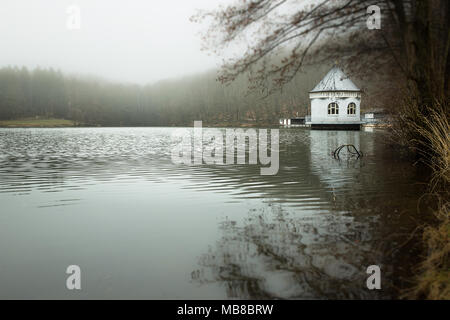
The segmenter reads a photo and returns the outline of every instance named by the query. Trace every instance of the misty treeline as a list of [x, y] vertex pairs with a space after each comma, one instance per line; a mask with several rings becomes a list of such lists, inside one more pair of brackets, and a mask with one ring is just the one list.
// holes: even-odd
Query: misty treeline
[[42, 118], [61, 118], [75, 121], [78, 125], [123, 126], [162, 126], [191, 125], [193, 120], [203, 120], [206, 125], [226, 125], [252, 123], [277, 124], [280, 117], [303, 116], [309, 113], [309, 102], [308, 93], [321, 79], [331, 66], [312, 67], [301, 73], [280, 91], [270, 95], [248, 89], [250, 85], [248, 77], [242, 76], [228, 86], [216, 81], [217, 71], [212, 71], [177, 79], [161, 81], [151, 85], [120, 84], [92, 77], [67, 75], [52, 69], [39, 69], [29, 70], [24, 67], [5, 67], [0, 70], [0, 120], [18, 119], [35, 117]]

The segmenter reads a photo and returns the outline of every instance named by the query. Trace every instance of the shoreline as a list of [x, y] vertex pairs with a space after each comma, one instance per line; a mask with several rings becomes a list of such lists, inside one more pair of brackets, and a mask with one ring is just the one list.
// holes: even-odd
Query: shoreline
[[[28, 119], [6, 120], [0, 120], [0, 128], [186, 128], [193, 127], [193, 124], [167, 125], [110, 125], [86, 124], [78, 123], [72, 120], [60, 119], [51, 119]], [[224, 123], [204, 124], [203, 128], [268, 128], [291, 129], [306, 128], [302, 126], [286, 126], [275, 123], [268, 123], [262, 122], [260, 123]], [[388, 128], [392, 126], [389, 124], [384, 123], [382, 124], [362, 124], [360, 128]]]

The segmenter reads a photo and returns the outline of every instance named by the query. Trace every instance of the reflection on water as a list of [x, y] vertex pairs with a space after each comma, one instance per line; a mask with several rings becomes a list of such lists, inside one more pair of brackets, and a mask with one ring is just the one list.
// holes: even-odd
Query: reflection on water
[[207, 270], [205, 276], [205, 269], [200, 269], [193, 273], [193, 278], [201, 282], [218, 280], [226, 283], [228, 297], [261, 299], [266, 298], [336, 298], [375, 298], [379, 295], [364, 288], [365, 278], [365, 267], [368, 261], [382, 261], [379, 252], [371, 244], [375, 241], [371, 233], [372, 222], [370, 218], [363, 222], [357, 221], [348, 216], [326, 214], [316, 217], [312, 215], [300, 217], [284, 213], [278, 205], [267, 212], [250, 213], [241, 227], [233, 221], [227, 220], [222, 223], [221, 228], [224, 235], [215, 249], [202, 256], [201, 263]]
[[[171, 149], [175, 144], [170, 138], [173, 128], [79, 128], [73, 129], [0, 129], [0, 284], [0, 297], [19, 298], [237, 298], [387, 298], [395, 294], [394, 290], [413, 262], [414, 252], [398, 248], [415, 224], [408, 214], [416, 212], [417, 197], [421, 192], [420, 178], [416, 168], [398, 158], [384, 143], [384, 132], [313, 131], [302, 129], [280, 130], [280, 169], [276, 176], [261, 176], [258, 165], [191, 166], [175, 165], [170, 161]], [[84, 289], [76, 294], [65, 290], [65, 266], [78, 263], [83, 271]], [[366, 266], [380, 264], [383, 272], [383, 291], [375, 292], [366, 289]], [[354, 144], [365, 156], [358, 160], [341, 156], [341, 161], [334, 160], [330, 153], [341, 144]]]

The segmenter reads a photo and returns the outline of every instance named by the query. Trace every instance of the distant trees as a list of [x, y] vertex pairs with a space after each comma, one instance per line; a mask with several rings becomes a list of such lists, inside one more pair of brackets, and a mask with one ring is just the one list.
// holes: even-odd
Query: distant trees
[[257, 93], [249, 93], [247, 89], [249, 85], [247, 77], [239, 77], [233, 84], [226, 86], [216, 81], [216, 72], [212, 71], [179, 79], [163, 81], [148, 86], [127, 85], [89, 78], [63, 75], [60, 71], [40, 68], [30, 71], [25, 68], [7, 67], [0, 69], [0, 120], [34, 117], [51, 117], [69, 119], [84, 125], [121, 126], [162, 126], [191, 125], [193, 120], [203, 120], [206, 125], [229, 125], [247, 122], [269, 124], [278, 124], [278, 117], [284, 117], [307, 114], [309, 102], [308, 93], [328, 70], [325, 66], [314, 70], [310, 69], [307, 74], [299, 75], [282, 91], [267, 97]]
[[92, 80], [65, 76], [60, 72], [52, 69], [36, 69], [30, 72], [25, 68], [7, 67], [0, 69], [0, 119], [13, 119], [31, 117], [51, 117], [71, 119], [83, 124], [118, 125], [122, 122], [130, 124], [135, 106], [137, 87], [112, 84]]

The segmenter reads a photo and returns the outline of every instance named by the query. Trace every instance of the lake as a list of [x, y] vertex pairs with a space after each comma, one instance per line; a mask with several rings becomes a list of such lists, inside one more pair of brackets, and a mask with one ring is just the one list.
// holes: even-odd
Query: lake
[[[402, 159], [395, 149], [386, 144], [387, 134], [381, 130], [353, 132], [312, 131], [305, 128], [280, 129], [279, 172], [272, 176], [260, 176], [260, 165], [202, 165], [190, 166], [172, 163], [171, 158], [173, 128], [84, 128], [20, 129], [0, 129], [0, 299], [41, 299], [228, 299], [244, 298], [317, 299], [336, 298], [359, 299], [380, 299], [396, 297], [395, 288], [405, 280], [418, 253], [403, 244], [416, 226], [417, 202], [424, 189], [421, 169]], [[344, 157], [339, 161], [330, 154], [340, 144], [352, 143], [365, 154], [359, 159]], [[382, 273], [382, 290], [368, 290], [366, 268], [370, 265], [380, 265]], [[66, 287], [68, 265], [80, 265], [82, 289], [70, 291]]]

